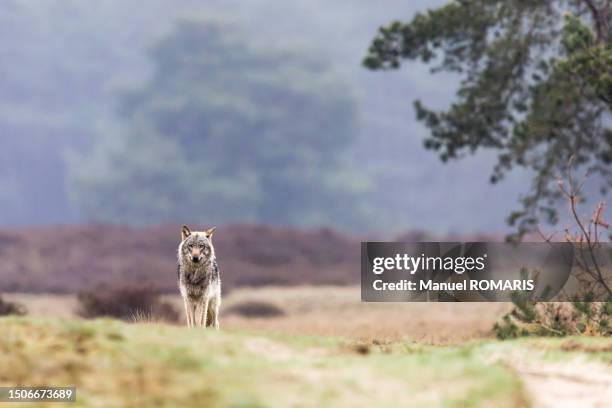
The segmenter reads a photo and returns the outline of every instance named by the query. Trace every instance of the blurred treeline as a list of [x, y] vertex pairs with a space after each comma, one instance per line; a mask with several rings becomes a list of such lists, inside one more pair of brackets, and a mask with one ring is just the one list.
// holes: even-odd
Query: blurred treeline
[[[383, 6], [363, 0], [338, 2], [262, 0], [258, 1], [122, 1], [86, 2], [73, 0], [1, 1], [0, 6], [0, 225], [14, 225], [96, 221], [143, 225], [171, 221], [201, 220], [207, 224], [227, 222], [260, 222], [304, 226], [329, 225], [350, 230], [425, 228], [468, 228], [472, 230], [500, 226], [515, 198], [510, 193], [481, 200], [490, 189], [486, 182], [490, 160], [485, 156], [469, 166], [441, 166], [434, 157], [426, 157], [421, 150], [423, 131], [406, 105], [412, 94], [433, 97], [436, 103], [447, 101], [452, 77], [430, 79], [427, 69], [416, 67], [408, 74], [377, 77], [359, 65], [372, 33], [390, 18], [405, 16], [438, 2], [388, 0]], [[507, 192], [518, 191], [517, 183], [505, 185]], [[451, 179], [475, 179], [455, 186]], [[473, 216], [466, 216], [460, 208], [472, 208]]]
[[93, 152], [73, 159], [69, 166], [76, 202], [85, 214], [99, 220], [142, 224], [190, 218], [223, 222], [238, 220], [280, 224], [321, 225], [333, 223], [347, 227], [356, 224], [361, 217], [357, 213], [357, 195], [363, 183], [347, 170], [342, 155], [356, 134], [355, 104], [351, 90], [342, 79], [332, 73], [324, 61], [306, 56], [290, 48], [266, 47], [251, 40], [234, 25], [212, 20], [179, 20], [173, 32], [158, 42], [151, 51], [154, 67], [152, 76], [139, 88], [122, 92], [118, 97], [118, 115], [122, 128], [103, 130]]

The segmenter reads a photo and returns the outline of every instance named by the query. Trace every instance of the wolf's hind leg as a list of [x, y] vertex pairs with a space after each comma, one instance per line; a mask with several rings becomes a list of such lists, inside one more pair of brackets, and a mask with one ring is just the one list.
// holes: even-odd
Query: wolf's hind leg
[[200, 316], [199, 321], [199, 325], [202, 326], [206, 327], [206, 320], [208, 312], [209, 304], [209, 299], [205, 297], [204, 298], [201, 303]]
[[219, 321], [218, 319], [221, 300], [220, 296], [216, 295], [210, 300], [208, 325], [210, 326], [214, 326], [218, 331], [219, 328]]
[[214, 305], [214, 301], [211, 299], [208, 310], [206, 324], [207, 327], [211, 327], [214, 325], [214, 321], [215, 317], [214, 316], [215, 310]]

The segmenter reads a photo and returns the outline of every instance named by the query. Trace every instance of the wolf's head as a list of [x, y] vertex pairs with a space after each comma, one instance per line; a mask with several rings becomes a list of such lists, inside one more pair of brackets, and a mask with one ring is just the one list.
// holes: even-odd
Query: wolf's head
[[214, 260], [215, 256], [214, 248], [212, 242], [212, 236], [216, 228], [216, 226], [203, 231], [192, 231], [188, 226], [183, 226], [181, 230], [181, 243], [179, 247], [179, 256], [181, 256], [183, 260], [195, 264], [204, 263], [207, 261]]

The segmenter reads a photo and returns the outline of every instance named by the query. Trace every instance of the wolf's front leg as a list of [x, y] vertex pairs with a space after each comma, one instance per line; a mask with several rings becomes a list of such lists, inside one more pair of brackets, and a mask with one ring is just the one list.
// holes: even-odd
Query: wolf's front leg
[[200, 326], [206, 327], [206, 320], [208, 312], [209, 303], [209, 299], [206, 297], [204, 297], [201, 304], [200, 314], [199, 323]]
[[192, 325], [191, 313], [190, 312], [191, 307], [190, 303], [186, 297], [183, 297], [185, 310], [186, 318], [186, 322], [188, 327], [191, 327]]
[[195, 327], [197, 324], [196, 316], [197, 304], [195, 301], [190, 301], [191, 322], [191, 327]]

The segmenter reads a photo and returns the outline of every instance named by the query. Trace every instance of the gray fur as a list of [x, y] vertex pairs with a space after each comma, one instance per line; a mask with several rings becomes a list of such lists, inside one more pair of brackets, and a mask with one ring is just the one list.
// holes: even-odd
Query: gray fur
[[[191, 232], [187, 227], [183, 227], [182, 240], [178, 248], [178, 286], [184, 301], [188, 327], [201, 326], [214, 326], [217, 330], [219, 326], [218, 314], [221, 302], [221, 287], [220, 272], [212, 242], [212, 229], [205, 231]], [[199, 315], [195, 314], [199, 307]], [[199, 260], [194, 263], [194, 259]]]

